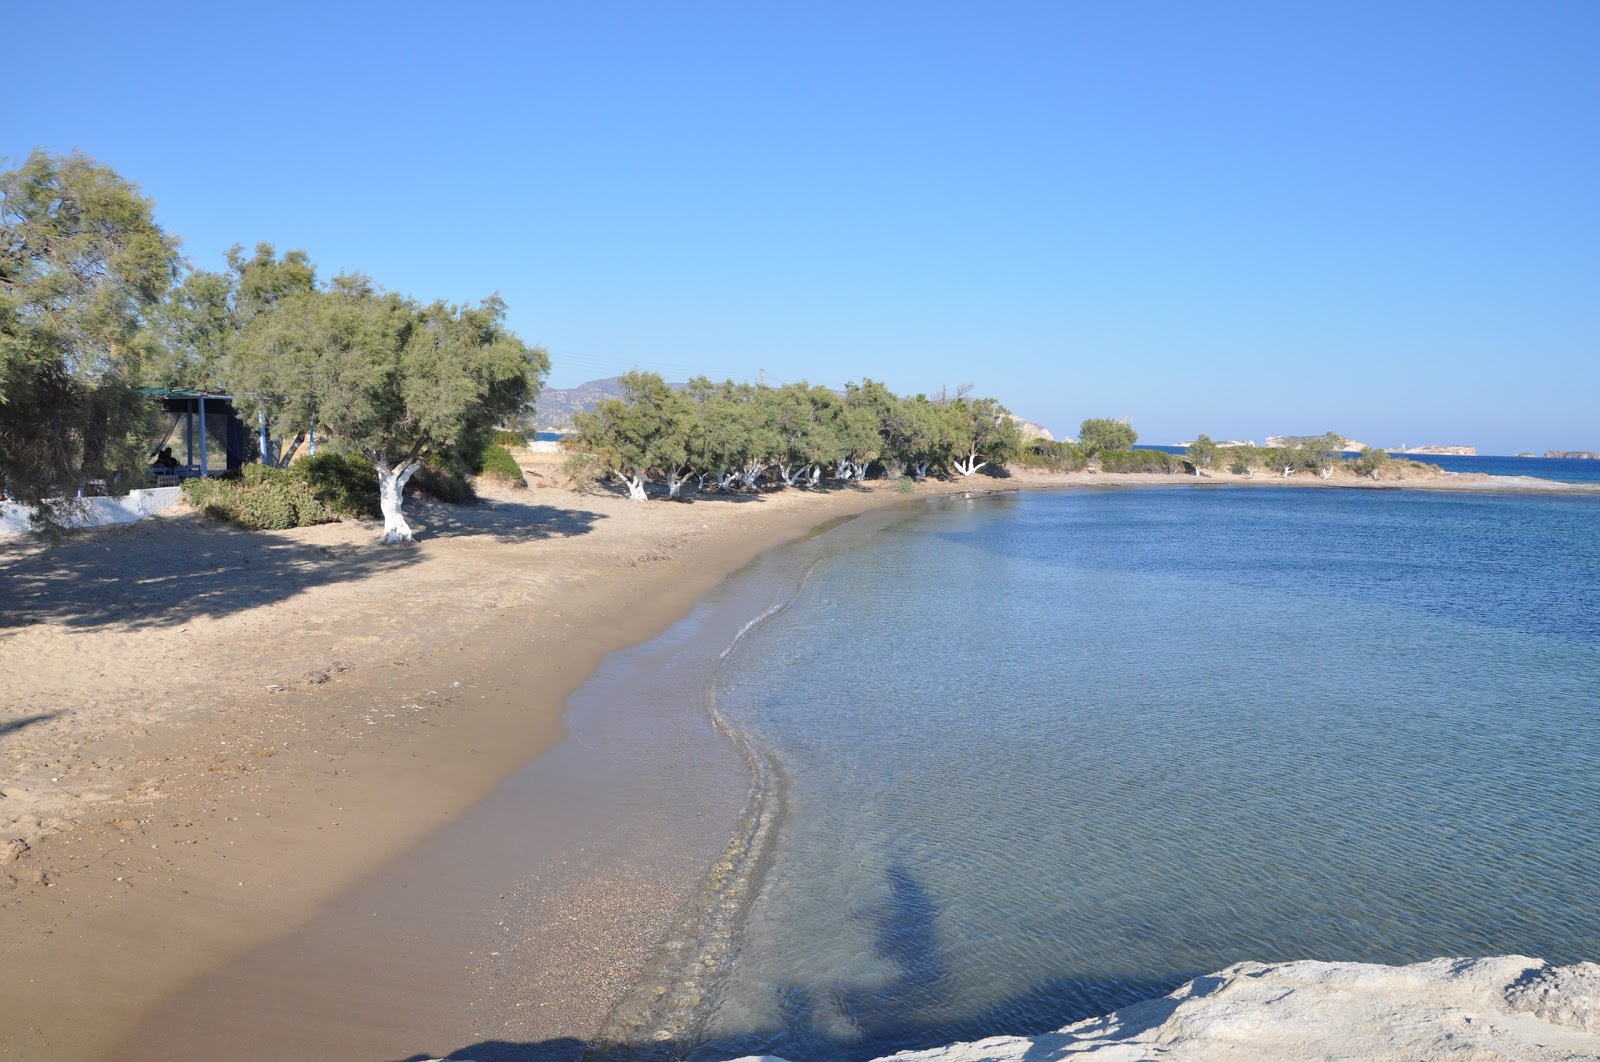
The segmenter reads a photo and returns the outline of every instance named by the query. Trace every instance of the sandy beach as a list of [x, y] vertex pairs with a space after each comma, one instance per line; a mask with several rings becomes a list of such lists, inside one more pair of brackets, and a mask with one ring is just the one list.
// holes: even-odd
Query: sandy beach
[[[123, 1044], [162, 1003], [217, 968], [324, 915], [341, 895], [461, 816], [515, 772], [563, 740], [562, 706], [609, 652], [653, 638], [728, 574], [761, 552], [823, 523], [906, 500], [886, 482], [815, 492], [792, 490], [636, 506], [615, 495], [581, 495], [560, 487], [556, 463], [525, 457], [535, 489], [495, 494], [470, 509], [408, 501], [417, 545], [378, 546], [374, 526], [351, 522], [278, 533], [240, 533], [185, 510], [78, 536], [52, 550], [20, 538], [0, 542], [0, 926], [0, 1058], [209, 1057]], [[575, 1044], [594, 1030], [717, 847], [708, 824], [706, 854], [667, 881], [566, 882], [570, 894], [585, 893], [604, 940], [551, 931], [520, 958], [527, 968], [569, 967], [570, 977], [551, 979], [537, 1034]], [[919, 485], [917, 493], [1197, 483], [1193, 476], [1019, 474]], [[1496, 483], [1481, 475], [1383, 482], [1256, 477], [1250, 485], [1560, 489], [1544, 483]], [[1223, 472], [1199, 483], [1245, 483]]]

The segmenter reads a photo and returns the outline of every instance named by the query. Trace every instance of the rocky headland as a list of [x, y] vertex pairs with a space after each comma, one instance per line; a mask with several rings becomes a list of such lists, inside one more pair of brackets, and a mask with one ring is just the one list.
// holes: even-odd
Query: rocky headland
[[[1270, 964], [1243, 962], [1187, 983], [1169, 995], [1034, 1037], [1008, 1036], [891, 1056], [894, 1062], [1038, 1062], [1083, 1057], [1115, 1062], [1260, 1062], [1338, 1060], [1373, 1062], [1426, 1062], [1437, 1060], [1573, 1062], [1600, 1058], [1600, 965], [1588, 962], [1559, 968], [1523, 955], [1472, 959], [1441, 958], [1400, 967], [1356, 963], [1304, 961]], [[771, 1055], [738, 1062], [782, 1062]]]

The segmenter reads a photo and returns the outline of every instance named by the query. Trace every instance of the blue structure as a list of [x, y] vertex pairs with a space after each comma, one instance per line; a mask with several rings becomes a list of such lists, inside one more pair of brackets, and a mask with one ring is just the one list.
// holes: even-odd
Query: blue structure
[[153, 449], [152, 460], [168, 448], [177, 464], [165, 472], [180, 478], [221, 474], [240, 469], [248, 459], [247, 432], [233, 404], [233, 395], [183, 388], [141, 388], [142, 392], [160, 404], [170, 420], [163, 438]]

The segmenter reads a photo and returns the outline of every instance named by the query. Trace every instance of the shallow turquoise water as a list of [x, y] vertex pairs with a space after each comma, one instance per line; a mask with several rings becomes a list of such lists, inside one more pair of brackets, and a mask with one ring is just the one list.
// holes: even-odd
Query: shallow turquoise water
[[1038, 1031], [1162, 992], [1192, 976], [1244, 959], [1312, 958], [1404, 962], [1445, 954], [1530, 953], [1563, 963], [1600, 956], [1600, 499], [1188, 487], [942, 500], [857, 538], [854, 549], [823, 551], [789, 608], [748, 632], [722, 662], [716, 706], [766, 744], [781, 764], [786, 813], [773, 860], [706, 1029], [706, 1056], [767, 1049], [795, 1060], [854, 1057], [996, 1033]]

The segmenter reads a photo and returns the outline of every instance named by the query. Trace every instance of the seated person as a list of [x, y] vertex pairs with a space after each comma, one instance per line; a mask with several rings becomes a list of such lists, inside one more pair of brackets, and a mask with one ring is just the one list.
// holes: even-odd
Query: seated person
[[159, 473], [172, 474], [179, 467], [179, 463], [173, 455], [170, 446], [161, 449], [152, 462], [152, 468]]

